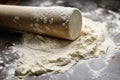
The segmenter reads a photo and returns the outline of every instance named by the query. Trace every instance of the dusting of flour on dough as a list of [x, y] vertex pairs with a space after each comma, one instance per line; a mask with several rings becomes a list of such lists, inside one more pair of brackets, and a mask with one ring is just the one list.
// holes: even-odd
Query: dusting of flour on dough
[[50, 72], [63, 72], [67, 70], [73, 66], [71, 65], [73, 65], [81, 59], [87, 59], [93, 57], [97, 57], [101, 54], [105, 54], [108, 47], [108, 46], [105, 42], [107, 34], [106, 33], [105, 23], [95, 22], [89, 19], [85, 18], [83, 18], [83, 24], [81, 34], [79, 38], [74, 41], [71, 41], [59, 39], [49, 37], [38, 35], [27, 33], [24, 34], [22, 39], [23, 41], [23, 45], [19, 48], [19, 52], [22, 54], [19, 60], [17, 61], [16, 70], [15, 74], [20, 77], [21, 76], [37, 75], [38, 75]]

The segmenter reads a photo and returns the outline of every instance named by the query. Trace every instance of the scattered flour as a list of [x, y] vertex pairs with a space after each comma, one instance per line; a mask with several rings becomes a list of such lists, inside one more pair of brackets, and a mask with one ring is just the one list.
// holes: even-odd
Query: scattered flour
[[120, 43], [117, 43], [115, 47], [117, 50], [120, 50]]
[[15, 20], [19, 20], [19, 17], [17, 16], [15, 16]]
[[49, 37], [38, 35], [26, 33], [24, 34], [22, 39], [23, 41], [23, 45], [19, 48], [18, 48], [20, 53], [22, 54], [20, 58], [17, 62], [15, 73], [17, 76], [22, 77], [28, 76], [31, 75], [38, 75], [50, 72], [63, 72], [67, 70], [71, 67], [77, 62], [81, 59], [86, 59], [94, 57], [98, 57], [101, 54], [105, 54], [109, 45], [105, 43], [106, 38], [107, 34], [106, 32], [105, 23], [95, 22], [89, 19], [85, 18], [83, 18], [83, 24], [81, 34], [79, 38], [74, 41], [71, 41], [59, 39]]
[[17, 16], [15, 16], [13, 20], [16, 24], [17, 22], [20, 18]]
[[50, 1], [44, 1], [46, 2], [42, 2], [40, 5], [40, 7], [49, 7], [53, 5], [54, 4]]

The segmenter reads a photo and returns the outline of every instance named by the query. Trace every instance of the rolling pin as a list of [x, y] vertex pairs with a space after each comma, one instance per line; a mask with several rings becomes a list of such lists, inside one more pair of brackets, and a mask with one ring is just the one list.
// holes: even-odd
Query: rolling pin
[[55, 37], [60, 38], [71, 40], [75, 40], [80, 34], [82, 25], [82, 19], [81, 14], [79, 10], [80, 9], [68, 7], [37, 7], [19, 6], [1, 5], [0, 6], [0, 28], [10, 29], [15, 30], [28, 32], [40, 34], [45, 35], [51, 36]]

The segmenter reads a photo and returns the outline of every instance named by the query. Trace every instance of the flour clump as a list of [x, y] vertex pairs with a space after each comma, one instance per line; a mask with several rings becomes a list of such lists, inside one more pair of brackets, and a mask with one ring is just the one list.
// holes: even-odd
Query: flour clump
[[83, 18], [83, 24], [81, 34], [78, 39], [74, 40], [76, 41], [71, 41], [60, 39], [49, 37], [38, 35], [28, 33], [24, 33], [23, 37], [22, 39], [23, 43], [19, 49], [19, 52], [22, 54], [20, 58], [17, 62], [16, 69], [16, 75], [19, 76], [20, 76], [38, 75], [50, 72], [63, 72], [69, 69], [70, 68], [77, 62], [81, 59], [88, 59], [93, 57], [97, 57], [101, 54], [105, 54], [108, 47], [108, 45], [104, 45], [106, 38], [107, 35], [105, 25], [104, 23], [96, 22], [86, 18]]

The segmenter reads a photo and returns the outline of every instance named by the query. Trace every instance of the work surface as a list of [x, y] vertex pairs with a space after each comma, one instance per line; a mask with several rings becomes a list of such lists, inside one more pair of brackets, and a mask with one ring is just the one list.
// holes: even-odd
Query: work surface
[[[105, 55], [102, 55], [98, 58], [94, 58], [87, 60], [81, 60], [75, 65], [70, 69], [64, 73], [52, 74], [43, 75], [37, 76], [28, 77], [24, 80], [120, 80], [120, 51], [115, 49], [111, 47]], [[41, 0], [36, 0], [34, 3], [33, 0], [21, 2], [18, 4], [23, 5], [27, 5], [32, 6], [30, 5], [37, 6], [45, 6], [58, 5], [75, 7], [79, 8], [82, 12], [84, 12], [83, 16], [85, 16], [96, 21], [100, 21], [102, 22], [104, 21], [108, 23], [107, 29], [110, 37], [116, 43], [120, 43], [120, 31], [118, 31], [116, 30], [120, 30], [120, 22], [119, 24], [120, 18], [120, 12], [118, 9], [118, 5], [117, 8], [113, 7], [112, 8], [109, 6], [113, 6], [112, 4], [107, 7], [107, 9], [105, 8], [100, 8], [103, 3], [103, 5], [108, 5], [104, 2], [100, 2], [102, 3], [98, 5], [97, 2], [93, 2], [96, 0], [92, 0], [92, 2], [79, 2], [79, 0], [70, 0], [61, 1], [60, 3], [60, 0], [58, 1], [51, 0], [52, 2]], [[16, 45], [21, 44], [19, 40], [21, 38], [22, 34], [17, 32], [4, 30], [0, 30], [0, 80], [18, 80], [18, 78], [12, 75], [8, 74], [9, 73], [12, 71], [8, 71], [14, 67], [14, 66], [12, 63], [19, 58], [19, 57], [16, 51], [12, 51], [10, 47]], [[111, 11], [111, 9], [116, 10], [118, 11]], [[117, 2], [119, 1], [117, 0], [113, 0]], [[105, 0], [106, 2], [109, 0]], [[6, 78], [9, 77], [8, 79]], [[118, 24], [117, 22], [118, 20]], [[120, 10], [120, 7], [119, 8]]]

